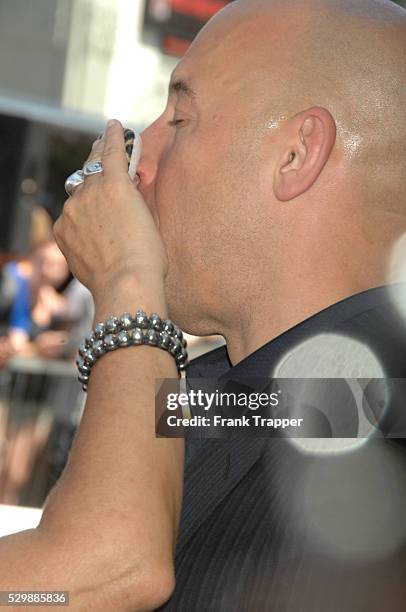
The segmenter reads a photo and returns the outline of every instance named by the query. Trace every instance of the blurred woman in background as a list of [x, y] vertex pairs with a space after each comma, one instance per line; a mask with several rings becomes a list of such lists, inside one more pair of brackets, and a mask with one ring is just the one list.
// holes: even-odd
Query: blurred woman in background
[[[63, 345], [68, 339], [66, 331], [52, 329], [53, 325], [53, 318], [65, 310], [65, 299], [57, 290], [67, 281], [69, 274], [68, 266], [64, 257], [54, 241], [46, 240], [33, 248], [26, 258], [8, 263], [3, 269], [3, 282], [6, 286], [0, 293], [8, 294], [8, 304], [3, 303], [2, 330], [4, 335], [1, 342], [2, 348], [0, 355], [0, 367], [5, 365], [11, 355], [53, 357], [57, 356]], [[13, 295], [10, 296], [10, 287], [13, 287]]]

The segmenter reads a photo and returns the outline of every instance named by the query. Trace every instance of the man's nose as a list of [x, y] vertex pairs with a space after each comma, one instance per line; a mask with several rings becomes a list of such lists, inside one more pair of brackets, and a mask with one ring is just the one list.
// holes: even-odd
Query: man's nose
[[142, 141], [142, 152], [137, 172], [140, 178], [140, 185], [145, 187], [151, 184], [154, 180], [157, 172], [162, 149], [162, 138], [159, 137], [156, 122], [154, 122], [140, 133]]

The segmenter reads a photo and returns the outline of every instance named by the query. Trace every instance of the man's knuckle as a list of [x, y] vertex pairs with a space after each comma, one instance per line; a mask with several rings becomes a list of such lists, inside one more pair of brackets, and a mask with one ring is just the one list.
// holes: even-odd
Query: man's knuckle
[[69, 219], [73, 218], [74, 214], [75, 207], [73, 198], [69, 198], [65, 203], [63, 207], [63, 217]]
[[97, 175], [87, 182], [86, 187], [86, 201], [87, 201], [97, 193], [99, 192], [99, 191], [103, 186], [103, 178], [101, 175]]
[[64, 239], [64, 232], [63, 221], [61, 217], [59, 217], [56, 221], [53, 226], [53, 235], [58, 246], [61, 250], [62, 250]]
[[98, 139], [94, 141], [92, 145], [92, 151], [98, 151], [103, 150], [103, 142], [99, 139]]
[[53, 234], [56, 238], [60, 233], [61, 229], [61, 219], [59, 216], [58, 218], [54, 223], [52, 228]]
[[104, 149], [103, 157], [106, 157], [119, 153], [119, 149], [116, 146], [107, 144]]

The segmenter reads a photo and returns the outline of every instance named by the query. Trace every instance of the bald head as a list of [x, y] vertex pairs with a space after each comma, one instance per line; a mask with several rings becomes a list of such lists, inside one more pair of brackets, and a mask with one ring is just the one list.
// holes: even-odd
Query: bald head
[[337, 128], [336, 148], [350, 164], [353, 173], [362, 172], [366, 198], [383, 204], [382, 195], [388, 205], [393, 206], [393, 199], [399, 200], [406, 149], [405, 93], [406, 73], [406, 11], [388, 0], [236, 0], [214, 18], [209, 24], [206, 41], [204, 30], [200, 36], [209, 54], [221, 61], [222, 55], [228, 54], [230, 59], [226, 71], [239, 74], [239, 99], [244, 98], [254, 120], [265, 129], [274, 129], [291, 116], [313, 106], [323, 106], [332, 114]]

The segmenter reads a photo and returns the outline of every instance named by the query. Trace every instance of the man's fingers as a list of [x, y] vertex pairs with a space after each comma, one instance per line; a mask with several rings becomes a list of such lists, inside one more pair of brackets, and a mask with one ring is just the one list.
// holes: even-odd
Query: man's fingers
[[[85, 163], [90, 161], [94, 161], [101, 160], [102, 158], [104, 147], [104, 139], [99, 137], [93, 144], [92, 148], [88, 157]], [[72, 198], [80, 194], [84, 188], [84, 182], [75, 187], [72, 195]], [[86, 184], [88, 184], [97, 179], [102, 175], [96, 174], [93, 176], [88, 176], [85, 178]]]
[[128, 175], [128, 162], [125, 148], [124, 131], [120, 122], [116, 120], [108, 121], [106, 129], [102, 138], [99, 137], [93, 144], [91, 151], [85, 163], [93, 161], [101, 161], [103, 166], [103, 173], [97, 173], [86, 176], [83, 183], [75, 188], [72, 198], [81, 194], [86, 187], [96, 183], [102, 179], [102, 174], [107, 177], [121, 175]]
[[105, 143], [104, 139], [102, 139], [98, 138], [98, 139], [94, 141], [91, 151], [87, 160], [86, 159], [86, 163], [90, 161], [101, 160], [103, 153]]
[[[102, 159], [104, 149], [105, 145], [105, 140], [99, 138], [93, 143], [91, 151], [85, 163], [92, 161], [101, 161]], [[96, 181], [102, 177], [100, 173], [85, 177], [85, 184], [89, 184]], [[77, 191], [75, 189], [75, 194]], [[83, 186], [80, 187], [83, 188]]]
[[119, 175], [128, 174], [128, 165], [125, 147], [123, 127], [119, 121], [115, 120], [112, 120], [108, 122], [105, 133], [104, 148], [102, 156], [103, 170], [106, 177], [113, 177]]

